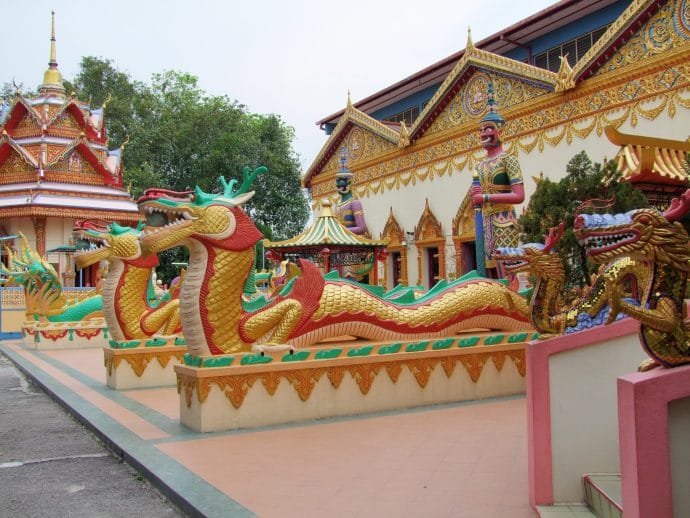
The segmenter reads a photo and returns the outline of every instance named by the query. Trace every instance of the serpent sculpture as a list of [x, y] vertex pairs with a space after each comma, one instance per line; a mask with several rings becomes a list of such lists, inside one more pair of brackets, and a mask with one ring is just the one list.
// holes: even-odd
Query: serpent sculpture
[[160, 264], [156, 255], [142, 256], [139, 238], [143, 224], [134, 229], [113, 223], [109, 225], [97, 220], [83, 220], [76, 223], [74, 229], [81, 237], [101, 246], [99, 246], [75, 253], [75, 261], [78, 268], [84, 268], [102, 260], [107, 260], [109, 264], [108, 273], [104, 281], [103, 296], [103, 307], [105, 319], [112, 337], [115, 341], [121, 341], [147, 338], [156, 335], [171, 335], [180, 333], [179, 298], [174, 298], [154, 304], [149, 302], [153, 269]]
[[267, 170], [262, 166], [250, 173], [248, 168], [244, 168], [242, 184], [236, 189], [237, 181], [221, 179], [223, 194], [207, 194], [197, 187], [193, 193], [180, 193], [158, 189], [148, 189], [138, 201], [141, 210], [148, 214], [164, 215], [169, 222], [163, 227], [145, 229], [140, 239], [144, 253], [154, 254], [179, 245], [186, 245], [190, 250], [189, 269], [181, 293], [183, 334], [192, 355], [217, 355], [255, 350], [263, 345], [301, 347], [308, 346], [328, 337], [347, 335], [377, 340], [446, 335], [472, 328], [516, 330], [529, 328], [527, 305], [523, 298], [499, 282], [488, 279], [459, 280], [450, 284], [441, 283], [413, 302], [404, 304], [385, 299], [376, 293], [376, 289], [340, 278], [324, 277], [313, 263], [300, 259], [301, 275], [291, 281], [277, 294], [258, 308], [245, 309], [242, 304], [243, 285], [254, 264], [254, 245], [263, 236], [241, 207], [255, 194], [249, 189], [256, 176]]
[[[518, 247], [498, 248], [493, 258], [503, 263], [506, 272], [515, 274], [527, 271], [537, 279], [530, 305], [530, 316], [532, 324], [540, 333], [540, 338], [547, 338], [554, 335], [567, 334], [606, 324], [609, 314], [609, 291], [607, 287], [613, 275], [618, 275], [623, 271], [630, 273], [629, 260], [618, 257], [602, 267], [595, 277], [591, 285], [575, 300], [566, 307], [563, 298], [563, 292], [565, 276], [563, 265], [559, 256], [554, 250], [565, 230], [563, 222], [557, 227], [551, 228], [543, 246], [539, 243], [528, 243]], [[647, 279], [646, 271], [637, 269], [636, 274]], [[617, 318], [625, 316], [621, 314]]]
[[102, 298], [100, 294], [76, 295], [68, 298], [63, 291], [63, 287], [58, 275], [53, 267], [45, 258], [40, 256], [29, 244], [25, 236], [20, 231], [18, 249], [16, 253], [6, 247], [8, 266], [3, 266], [0, 262], [0, 283], [7, 285], [18, 285], [24, 288], [27, 319], [54, 322], [60, 322], [99, 319], [103, 317], [102, 306]]
[[[609, 322], [619, 313], [624, 313], [640, 321], [640, 336], [643, 347], [653, 361], [642, 365], [641, 371], [655, 366], [655, 362], [666, 367], [672, 367], [690, 362], [690, 348], [685, 303], [686, 284], [690, 267], [690, 248], [688, 244], [689, 237], [679, 220], [690, 211], [690, 189], [678, 199], [674, 199], [670, 207], [662, 213], [654, 209], [635, 209], [624, 214], [608, 215], [580, 215], [576, 218], [574, 230], [581, 244], [587, 248], [588, 258], [600, 263], [617, 262], [624, 256], [624, 262], [618, 270], [610, 271], [607, 294], [610, 308]], [[622, 298], [623, 288], [632, 274], [638, 283], [642, 282], [637, 289], [642, 292], [639, 304], [630, 303]]]

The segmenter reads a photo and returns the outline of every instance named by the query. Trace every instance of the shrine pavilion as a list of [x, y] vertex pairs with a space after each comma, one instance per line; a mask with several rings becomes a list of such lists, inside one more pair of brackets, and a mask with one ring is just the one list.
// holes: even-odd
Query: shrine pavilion
[[[74, 222], [79, 219], [95, 218], [127, 224], [136, 222], [139, 218], [136, 205], [123, 185], [122, 147], [109, 150], [105, 119], [105, 105], [95, 109], [71, 95], [66, 94], [56, 56], [55, 24], [53, 15], [51, 27], [50, 60], [37, 96], [25, 96], [17, 89], [13, 99], [0, 105], [0, 236], [6, 245], [21, 231], [40, 255], [45, 255], [59, 274], [64, 286], [74, 286], [75, 272], [69, 253], [71, 240]], [[88, 270], [76, 283], [94, 286], [96, 272]]]
[[[544, 177], [556, 182], [565, 176], [567, 163], [584, 149], [593, 162], [601, 163], [616, 157], [623, 144], [609, 140], [604, 133], [607, 126], [627, 136], [619, 142], [629, 146], [626, 159], [619, 164], [635, 185], [664, 203], [688, 182], [680, 159], [690, 126], [690, 13], [687, 0], [562, 0], [475, 43], [468, 30], [464, 49], [353, 103], [348, 97], [344, 108], [317, 121], [328, 137], [302, 178], [313, 199], [338, 199], [334, 180], [339, 168], [338, 151], [346, 146], [349, 166], [354, 178], [353, 191], [361, 202], [371, 236], [390, 240], [388, 259], [382, 263], [378, 278], [390, 290], [398, 278], [429, 288], [441, 279], [450, 280], [474, 269], [475, 232], [473, 210], [468, 196], [473, 171], [486, 154], [478, 138], [478, 124], [487, 111], [487, 90], [492, 84], [498, 109], [507, 122], [501, 133], [504, 150], [518, 158], [524, 182], [525, 201], [515, 209], [519, 215], [536, 189], [534, 178]], [[649, 163], [648, 146], [639, 144], [639, 137], [657, 138], [658, 160], [658, 174], [651, 175], [637, 168]]]
[[321, 212], [312, 225], [296, 236], [282, 241], [262, 241], [268, 257], [279, 263], [286, 257], [291, 259], [304, 258], [314, 261], [325, 274], [335, 269], [341, 277], [348, 277], [358, 281], [366, 279], [370, 284], [378, 284], [377, 267], [378, 262], [386, 259], [387, 240], [374, 240], [352, 233], [333, 215], [330, 201], [325, 199], [322, 203]]

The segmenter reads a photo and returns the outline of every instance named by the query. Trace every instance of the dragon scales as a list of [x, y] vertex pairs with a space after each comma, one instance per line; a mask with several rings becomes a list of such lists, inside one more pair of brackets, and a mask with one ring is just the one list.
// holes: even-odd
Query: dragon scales
[[162, 213], [170, 221], [162, 228], [146, 228], [141, 238], [142, 249], [151, 255], [179, 245], [186, 245], [190, 250], [189, 269], [180, 295], [183, 333], [190, 352], [195, 355], [218, 355], [252, 350], [253, 345], [286, 345], [303, 348], [327, 337], [347, 335], [379, 340], [441, 336], [472, 328], [522, 330], [530, 328], [526, 300], [499, 282], [488, 279], [457, 281], [435, 290], [409, 304], [396, 303], [378, 296], [365, 286], [343, 279], [325, 279], [314, 264], [301, 260], [302, 275], [292, 281], [264, 305], [252, 311], [244, 309], [242, 302], [243, 286], [254, 265], [254, 245], [262, 236], [241, 206], [254, 195], [249, 189], [255, 177], [267, 169], [260, 167], [252, 173], [245, 167], [242, 185], [235, 190], [236, 181], [227, 182], [222, 177], [223, 194], [207, 194], [197, 187], [194, 193], [181, 193], [149, 188], [139, 200], [140, 209], [147, 213]]
[[[690, 211], [690, 190], [688, 190], [663, 213], [653, 209], [635, 209], [624, 214], [608, 215], [579, 215], [575, 221], [575, 232], [581, 244], [586, 247], [589, 259], [601, 263], [624, 260], [628, 266], [610, 274], [608, 295], [610, 309], [609, 322], [619, 313], [624, 313], [640, 321], [640, 336], [643, 347], [653, 361], [667, 367], [690, 363], [690, 338], [686, 316], [685, 297], [687, 280], [690, 269], [690, 251], [688, 234], [679, 220]], [[637, 279], [647, 279], [646, 285], [638, 287], [645, 293], [639, 304], [630, 303], [623, 298], [623, 288], [631, 270], [638, 271]], [[653, 365], [648, 364], [640, 367], [646, 369]]]
[[107, 325], [114, 340], [122, 341], [147, 338], [157, 334], [166, 336], [180, 333], [179, 299], [164, 301], [152, 306], [148, 301], [148, 292], [150, 288], [153, 269], [158, 265], [157, 255], [142, 256], [139, 239], [141, 227], [135, 229], [121, 226], [115, 223], [109, 225], [93, 220], [83, 220], [75, 223], [75, 230], [81, 237], [99, 246], [75, 253], [75, 262], [80, 269], [106, 259], [109, 264], [108, 273], [104, 281], [103, 296], [103, 309]]

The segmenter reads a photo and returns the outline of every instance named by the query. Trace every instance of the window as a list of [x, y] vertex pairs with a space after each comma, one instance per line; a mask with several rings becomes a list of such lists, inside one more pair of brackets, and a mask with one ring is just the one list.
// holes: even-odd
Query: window
[[608, 29], [609, 25], [606, 25], [572, 40], [567, 41], [546, 51], [534, 56], [534, 65], [555, 72], [559, 71], [560, 65], [560, 56], [567, 55], [568, 62], [571, 67], [575, 65]]
[[419, 115], [420, 111], [418, 106], [414, 106], [396, 114], [390, 117], [384, 119], [384, 121], [391, 122], [399, 122], [404, 121], [407, 126], [411, 126], [416, 119]]

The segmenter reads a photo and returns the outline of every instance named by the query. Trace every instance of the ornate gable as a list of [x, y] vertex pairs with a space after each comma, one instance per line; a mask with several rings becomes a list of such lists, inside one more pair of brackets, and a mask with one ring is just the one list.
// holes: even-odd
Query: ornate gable
[[395, 129], [354, 108], [348, 95], [347, 108], [329, 138], [305, 174], [302, 182], [305, 187], [310, 188], [314, 177], [337, 170], [339, 157], [338, 153], [344, 145], [348, 148], [348, 163], [355, 168], [373, 156], [377, 156], [383, 151], [395, 149], [400, 139], [400, 126], [395, 123]]
[[9, 184], [35, 181], [37, 176], [36, 170], [36, 166], [32, 164], [29, 158], [6, 142], [3, 142], [0, 146], [0, 184]]
[[672, 0], [665, 2], [657, 0], [635, 0], [628, 7], [599, 40], [582, 58], [573, 69], [573, 75], [578, 82], [595, 75], [609, 74], [629, 65], [638, 65], [651, 59], [662, 53], [667, 55], [670, 49], [676, 50], [687, 44], [690, 37], [690, 13], [687, 0]]
[[[500, 84], [503, 91], [499, 94], [499, 102], [505, 107], [512, 106], [546, 93], [553, 92], [559, 79], [556, 73], [475, 48], [469, 33], [464, 54], [437, 90], [413, 125], [410, 131], [410, 141], [414, 141], [431, 132], [437, 132], [480, 117], [486, 108], [485, 89], [481, 93], [480, 88], [490, 80], [495, 78]], [[445, 117], [436, 123], [441, 116]]]
[[430, 244], [445, 240], [442, 230], [441, 224], [430, 208], [428, 199], [427, 197], [424, 210], [415, 229], [415, 244]]
[[489, 69], [478, 68], [473, 66], [467, 70], [460, 89], [441, 112], [433, 121], [424, 134], [429, 135], [441, 132], [450, 128], [467, 124], [476, 125], [487, 110], [487, 93], [489, 82], [494, 84], [496, 103], [503, 109], [510, 108], [550, 92], [554, 89], [523, 78]]
[[387, 239], [389, 242], [388, 249], [398, 249], [402, 247], [405, 240], [405, 234], [397, 220], [393, 214], [393, 210], [391, 206], [389, 215], [381, 235], [381, 240]]

